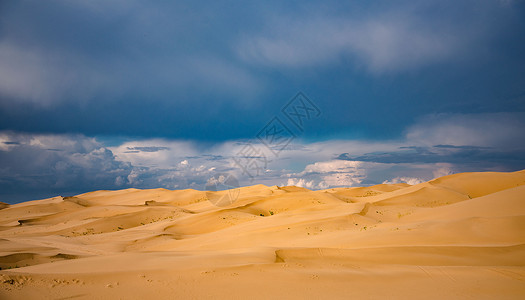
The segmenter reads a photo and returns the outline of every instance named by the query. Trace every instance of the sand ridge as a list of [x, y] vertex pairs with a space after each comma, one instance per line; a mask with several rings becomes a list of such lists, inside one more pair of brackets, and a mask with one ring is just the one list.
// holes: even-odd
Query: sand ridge
[[[311, 191], [304, 188], [256, 185], [241, 188], [237, 201], [227, 207], [217, 207], [207, 200], [210, 192], [191, 190], [171, 191], [167, 189], [99, 191], [68, 197], [57, 197], [0, 207], [0, 297], [13, 298], [46, 295], [50, 298], [81, 297], [110, 298], [115, 297], [140, 298], [142, 288], [154, 287], [156, 297], [215, 298], [267, 298], [271, 296], [345, 298], [350, 294], [365, 297], [418, 297], [419, 290], [435, 290], [430, 298], [470, 296], [508, 298], [522, 298], [525, 294], [525, 171], [508, 173], [494, 172], [454, 174], [416, 185], [399, 184]], [[275, 291], [253, 295], [254, 285], [280, 286], [277, 280], [286, 281], [288, 293], [279, 294]], [[407, 289], [410, 282], [419, 284], [418, 288]], [[435, 289], [435, 284], [442, 284], [445, 288]], [[373, 278], [373, 286], [365, 278]], [[232, 282], [243, 282], [242, 287]]]

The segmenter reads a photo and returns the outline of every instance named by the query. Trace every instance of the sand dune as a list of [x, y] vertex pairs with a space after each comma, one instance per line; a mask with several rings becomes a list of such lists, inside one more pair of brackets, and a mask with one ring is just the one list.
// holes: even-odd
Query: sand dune
[[0, 299], [61, 298], [228, 298], [423, 298], [477, 298], [520, 299], [525, 298], [525, 171], [509, 173], [466, 173], [450, 175], [413, 186], [400, 184], [312, 191], [300, 187], [254, 186], [240, 188], [238, 201], [226, 207], [215, 206], [207, 199], [228, 193], [190, 190], [171, 191], [163, 189], [141, 190], [99, 191], [68, 197], [57, 197], [11, 205], [0, 203]]

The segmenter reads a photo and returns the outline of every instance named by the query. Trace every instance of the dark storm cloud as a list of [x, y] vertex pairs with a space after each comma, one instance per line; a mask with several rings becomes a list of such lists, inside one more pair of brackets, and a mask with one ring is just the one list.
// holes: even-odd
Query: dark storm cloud
[[340, 154], [336, 159], [347, 160], [397, 164], [402, 163], [450, 163], [456, 165], [476, 165], [480, 168], [495, 167], [509, 171], [513, 171], [525, 169], [525, 150], [511, 151], [504, 151], [493, 149], [487, 149], [486, 147], [458, 146], [460, 148], [448, 148], [444, 152], [443, 148], [435, 147], [418, 147], [414, 149], [404, 149], [396, 152], [374, 153], [369, 153], [359, 156], [352, 156], [347, 153]]
[[[4, 202], [12, 202], [21, 199], [28, 200], [32, 197], [48, 197], [60, 194], [78, 193], [101, 188], [115, 188], [119, 177], [126, 178], [133, 169], [129, 163], [116, 161], [112, 152], [93, 139], [77, 135], [64, 136], [50, 135], [34, 135], [10, 133], [5, 134], [11, 139], [17, 139], [17, 143], [10, 143], [5, 147], [0, 147], [0, 196]], [[47, 148], [50, 146], [59, 146], [60, 149]]]
[[394, 151], [373, 152], [356, 155], [345, 153], [337, 155], [337, 159], [346, 160], [395, 164], [410, 163], [449, 163], [461, 169], [466, 167], [470, 170], [490, 170], [513, 171], [525, 169], [525, 113], [466, 114], [443, 114], [422, 116], [417, 123], [409, 127], [406, 131], [405, 144], [418, 143], [418, 146], [409, 145], [400, 147]]
[[518, 1], [456, 1], [452, 3], [437, 1], [382, 1], [372, 5], [368, 3], [331, 1], [321, 3], [312, 1], [247, 3], [203, 1], [168, 2], [154, 1], [4, 1], [0, 14], [0, 129], [31, 132], [82, 133], [88, 135], [150, 136], [218, 141], [252, 137], [300, 89], [310, 96], [324, 113], [304, 134], [311, 139], [338, 138], [383, 138], [395, 136], [421, 114], [440, 112], [484, 112], [524, 110], [523, 93], [524, 42], [523, 3]]

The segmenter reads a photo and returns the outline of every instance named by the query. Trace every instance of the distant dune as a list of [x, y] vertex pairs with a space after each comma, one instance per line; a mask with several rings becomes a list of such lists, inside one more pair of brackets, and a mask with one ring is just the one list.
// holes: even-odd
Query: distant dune
[[[311, 191], [303, 188], [258, 185], [240, 188], [239, 199], [228, 207], [216, 207], [208, 200], [209, 192], [190, 190], [171, 191], [163, 189], [141, 190], [98, 191], [70, 197], [58, 197], [12, 205], [0, 204], [0, 299], [79, 299], [86, 298], [130, 299], [216, 298], [221, 299], [277, 299], [420, 298], [525, 299], [525, 170], [511, 173], [484, 172], [454, 174], [416, 185], [399, 184]], [[223, 191], [211, 196], [220, 196]]]

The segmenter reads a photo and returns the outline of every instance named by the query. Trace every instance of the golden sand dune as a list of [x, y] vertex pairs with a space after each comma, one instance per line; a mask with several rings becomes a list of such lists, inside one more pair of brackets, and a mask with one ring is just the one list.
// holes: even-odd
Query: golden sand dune
[[193, 190], [172, 191], [163, 189], [142, 190], [98, 191], [65, 198], [59, 197], [0, 207], [0, 299], [57, 298], [239, 298], [436, 298], [474, 298], [525, 299], [525, 171], [510, 173], [464, 173], [447, 176], [413, 186], [401, 184], [313, 191], [298, 187], [256, 186], [240, 188], [237, 201], [226, 207], [214, 206], [208, 199], [228, 192], [205, 192]]

